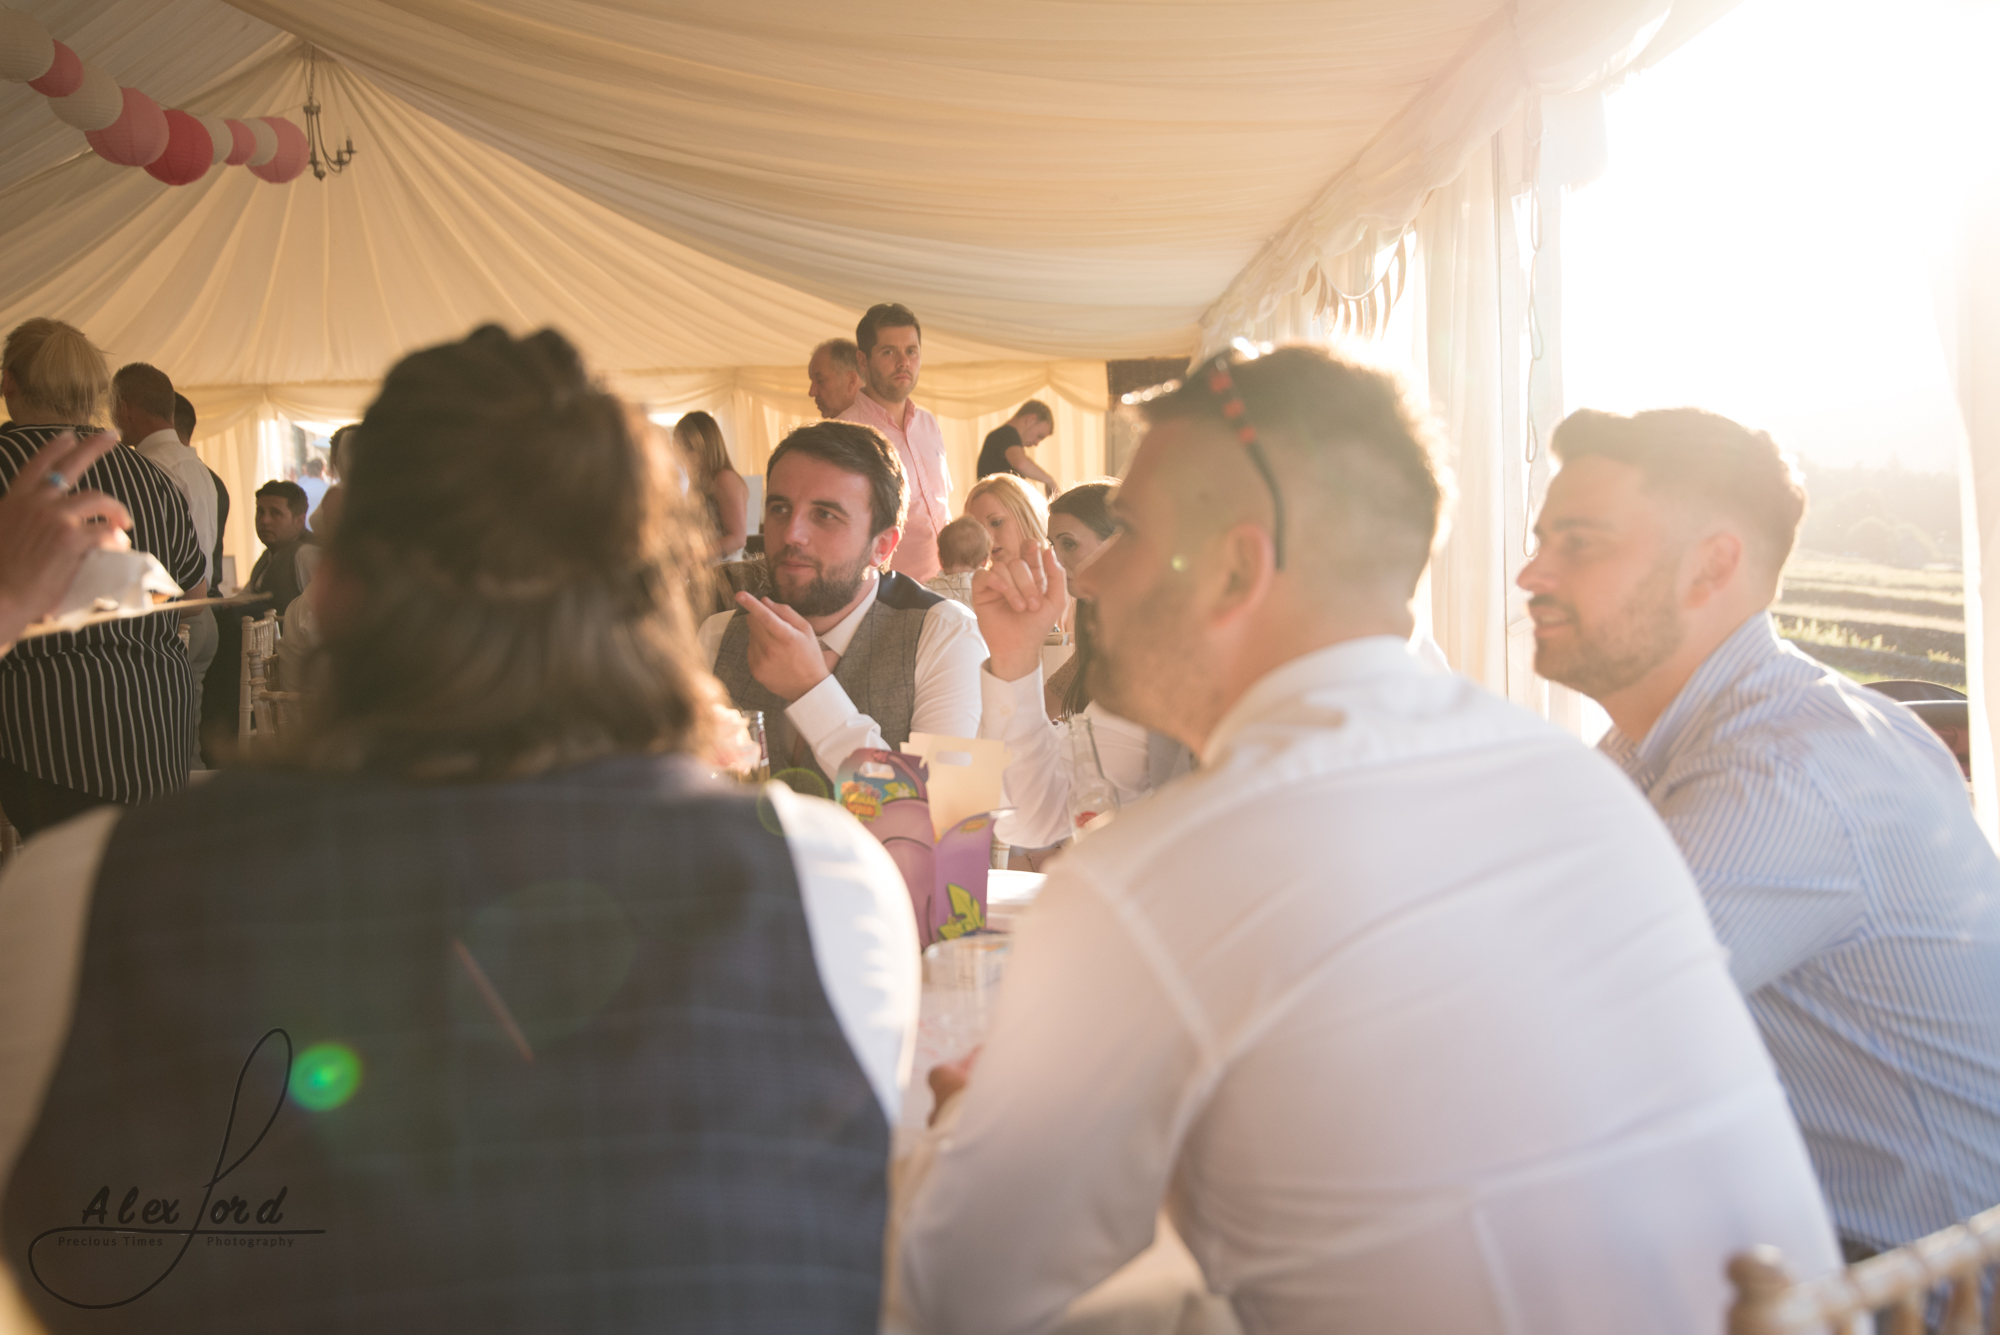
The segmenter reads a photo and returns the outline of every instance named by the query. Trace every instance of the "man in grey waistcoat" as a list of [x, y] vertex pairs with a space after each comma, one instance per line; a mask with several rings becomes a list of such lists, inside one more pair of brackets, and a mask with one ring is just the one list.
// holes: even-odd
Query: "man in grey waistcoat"
[[343, 1335], [374, 1330], [449, 1335], [614, 1335], [667, 1330], [716, 1335], [875, 1335], [879, 1318], [890, 1130], [917, 1018], [918, 948], [906, 891], [889, 853], [842, 809], [772, 786], [761, 795], [711, 776], [721, 693], [702, 665], [684, 592], [696, 549], [678, 514], [675, 471], [553, 330], [518, 339], [493, 326], [410, 356], [391, 372], [356, 442], [347, 505], [313, 589], [328, 685], [289, 762], [237, 770], [135, 808], [105, 807], [42, 834], [0, 874], [0, 1309], [9, 1276], [51, 1335]]
[[782, 441], [767, 464], [763, 528], [775, 597], [736, 594], [737, 609], [710, 616], [700, 630], [701, 645], [738, 709], [763, 711], [771, 770], [802, 790], [827, 795], [840, 764], [858, 748], [899, 749], [913, 732], [975, 738], [981, 709], [978, 673], [987, 653], [970, 610], [887, 568], [900, 536], [908, 492], [896, 452], [876, 430], [863, 424], [828, 421], [799, 428]]

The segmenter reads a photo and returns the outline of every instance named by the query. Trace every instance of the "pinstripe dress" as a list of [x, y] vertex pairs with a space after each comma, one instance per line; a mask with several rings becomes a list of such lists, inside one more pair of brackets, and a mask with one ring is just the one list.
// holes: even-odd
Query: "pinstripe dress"
[[1601, 744], [1646, 793], [1683, 851], [1784, 1085], [1842, 1237], [1877, 1248], [1898, 1245], [2000, 1202], [2000, 861], [1975, 823], [1954, 758], [1916, 715], [1886, 697], [1856, 685], [1781, 641], [1760, 613], [1716, 649], [1639, 744], [1613, 730]]
[[[191, 675], [174, 616], [158, 614], [20, 642], [0, 663], [0, 757], [43, 781], [130, 805], [184, 785], [190, 766], [193, 732]], [[183, 589], [203, 579], [206, 565], [184, 497], [169, 475], [132, 449], [120, 445], [94, 464], [81, 481], [120, 500], [132, 514], [132, 545], [157, 557]], [[0, 483], [9, 485], [29, 458], [66, 426], [18, 426], [10, 422], [0, 429]]]

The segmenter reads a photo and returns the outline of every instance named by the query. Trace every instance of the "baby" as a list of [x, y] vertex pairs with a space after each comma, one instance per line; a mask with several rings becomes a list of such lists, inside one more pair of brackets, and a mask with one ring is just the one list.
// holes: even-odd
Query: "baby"
[[970, 605], [973, 572], [986, 562], [991, 547], [985, 527], [973, 517], [962, 515], [945, 526], [938, 534], [938, 552], [942, 572], [926, 584], [930, 589], [945, 596]]

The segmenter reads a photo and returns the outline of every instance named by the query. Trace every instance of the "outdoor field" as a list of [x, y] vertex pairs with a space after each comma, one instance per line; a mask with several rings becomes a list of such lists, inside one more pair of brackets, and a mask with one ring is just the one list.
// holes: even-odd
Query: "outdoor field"
[[1900, 678], [1931, 681], [1963, 690], [1965, 683], [1965, 639], [1962, 573], [1954, 570], [1912, 569], [1860, 560], [1801, 553], [1789, 563], [1776, 613], [1781, 634], [1805, 652], [1861, 682]]

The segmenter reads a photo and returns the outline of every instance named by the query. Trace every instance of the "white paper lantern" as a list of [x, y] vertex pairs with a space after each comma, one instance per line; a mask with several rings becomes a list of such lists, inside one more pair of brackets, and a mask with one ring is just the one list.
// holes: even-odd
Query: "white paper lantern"
[[250, 118], [243, 122], [252, 132], [256, 145], [245, 165], [252, 167], [264, 166], [273, 160], [279, 150], [279, 141], [275, 130], [261, 118]]
[[14, 10], [0, 9], [0, 79], [22, 82], [38, 78], [49, 70], [55, 58], [54, 43], [46, 29], [32, 16]]
[[232, 136], [224, 117], [199, 115], [195, 117], [209, 133], [213, 151], [212, 164], [222, 164], [231, 152]]
[[66, 97], [49, 100], [54, 113], [66, 123], [85, 132], [105, 129], [117, 121], [124, 110], [123, 89], [109, 73], [88, 61], [83, 61], [83, 81], [74, 93]]

